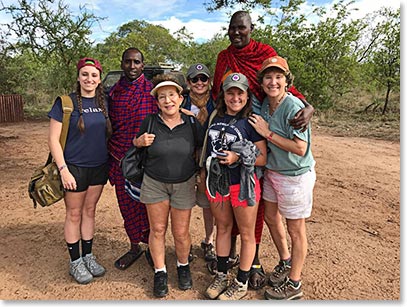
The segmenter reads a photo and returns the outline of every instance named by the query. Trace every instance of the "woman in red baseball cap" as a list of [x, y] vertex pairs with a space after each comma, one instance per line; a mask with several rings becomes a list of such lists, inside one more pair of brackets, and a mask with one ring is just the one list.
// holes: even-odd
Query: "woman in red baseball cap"
[[[96, 206], [108, 177], [108, 164], [107, 139], [111, 133], [111, 126], [101, 80], [102, 67], [98, 60], [86, 57], [79, 60], [77, 64], [77, 90], [69, 95], [73, 103], [73, 109], [70, 119], [66, 143], [64, 150], [60, 143], [60, 139], [64, 109], [62, 105], [62, 100], [59, 96], [55, 101], [48, 115], [50, 119], [49, 138], [49, 148], [58, 167], [65, 192], [64, 200], [66, 208], [66, 213], [64, 229], [64, 234], [70, 257], [70, 266], [69, 273], [78, 283], [83, 284], [89, 283], [95, 277], [104, 275], [106, 269], [97, 262], [92, 252], [95, 223], [95, 216]], [[80, 253], [80, 241], [82, 249]]]

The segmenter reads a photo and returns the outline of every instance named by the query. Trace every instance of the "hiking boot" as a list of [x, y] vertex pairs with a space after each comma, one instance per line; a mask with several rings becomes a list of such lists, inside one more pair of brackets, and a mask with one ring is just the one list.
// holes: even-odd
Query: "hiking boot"
[[212, 243], [205, 243], [203, 240], [201, 243], [201, 248], [202, 248], [204, 253], [204, 257], [205, 261], [209, 262], [210, 261], [216, 260], [216, 256], [214, 247]]
[[228, 196], [229, 194], [230, 178], [229, 171], [226, 166], [220, 164], [218, 159], [213, 157], [209, 156], [206, 162], [207, 173], [206, 182], [206, 186], [209, 194], [212, 198], [216, 198], [216, 191], [223, 196]]
[[86, 267], [84, 262], [82, 258], [70, 262], [70, 266], [69, 273], [79, 284], [86, 284], [92, 281], [93, 277]]
[[[217, 190], [221, 196], [228, 196], [230, 193], [230, 172], [228, 166], [219, 164], [221, 171], [221, 174], [218, 183]], [[219, 163], [219, 159], [218, 162]]]
[[106, 271], [105, 268], [96, 261], [96, 257], [91, 253], [92, 254], [88, 254], [83, 257], [82, 258], [85, 265], [87, 269], [93, 276], [94, 277], [99, 277], [104, 275]]
[[300, 299], [303, 295], [301, 284], [301, 282], [299, 282], [298, 287], [294, 286], [293, 282], [287, 277], [284, 281], [279, 287], [271, 288], [266, 290], [264, 295], [267, 300], [291, 300]]
[[215, 299], [227, 288], [229, 283], [228, 280], [227, 274], [220, 272], [218, 272], [212, 282], [207, 289], [205, 293], [205, 296], [210, 299]]
[[248, 283], [244, 284], [240, 282], [235, 278], [231, 284], [218, 298], [220, 300], [239, 300], [247, 295], [248, 285]]
[[215, 198], [216, 196], [217, 185], [218, 179], [220, 175], [220, 168], [214, 168], [213, 166], [214, 162], [216, 159], [210, 156], [209, 156], [206, 161], [207, 176], [206, 177], [206, 187], [209, 194], [212, 198]]
[[163, 271], [160, 271], [154, 274], [154, 284], [153, 293], [155, 297], [165, 297], [168, 293], [168, 275], [167, 273]]
[[281, 285], [289, 274], [291, 267], [291, 261], [287, 261], [287, 262], [280, 260], [278, 265], [274, 267], [274, 269], [270, 276], [268, 280], [268, 284], [272, 287], [277, 287]]
[[187, 290], [192, 288], [192, 280], [189, 263], [188, 265], [182, 266], [177, 267], [178, 279], [178, 285], [179, 289], [183, 290]]

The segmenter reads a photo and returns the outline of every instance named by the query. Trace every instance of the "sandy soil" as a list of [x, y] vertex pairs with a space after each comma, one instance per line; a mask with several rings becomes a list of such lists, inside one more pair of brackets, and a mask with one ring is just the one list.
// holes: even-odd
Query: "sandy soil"
[[[313, 150], [316, 161], [317, 181], [315, 189], [313, 215], [307, 221], [309, 249], [303, 273], [304, 300], [400, 300], [400, 142], [379, 141], [368, 139], [331, 136], [320, 129], [314, 129]], [[126, 271], [118, 271], [113, 264], [114, 260], [128, 249], [128, 242], [112, 187], [108, 183], [98, 206], [94, 252], [107, 269], [106, 275], [85, 286], [76, 284], [68, 274], [68, 255], [63, 237], [64, 203], [60, 202], [52, 207], [33, 209], [32, 203], [27, 194], [27, 184], [33, 169], [44, 162], [47, 156], [47, 137], [48, 121], [0, 124], [0, 255], [0, 300], [152, 300], [152, 272], [143, 256]], [[168, 235], [167, 258], [170, 292], [165, 300], [202, 300], [204, 291], [212, 278], [207, 271], [200, 246], [203, 235], [203, 224], [201, 211], [195, 206], [191, 223], [191, 231], [195, 260], [191, 263], [194, 286], [192, 290], [182, 291], [177, 289], [175, 261], [172, 237]], [[268, 273], [272, 270], [278, 259], [267, 228], [265, 226], [260, 254], [261, 262]], [[256, 291], [251, 290], [245, 300], [262, 300], [264, 289]]]

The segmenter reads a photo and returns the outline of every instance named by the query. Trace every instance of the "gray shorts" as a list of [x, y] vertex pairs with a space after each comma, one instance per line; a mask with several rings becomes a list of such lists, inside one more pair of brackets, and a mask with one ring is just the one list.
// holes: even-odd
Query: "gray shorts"
[[201, 208], [210, 208], [210, 204], [205, 192], [201, 192], [197, 190], [196, 193], [196, 201], [197, 205]]
[[171, 201], [170, 202], [170, 206], [177, 209], [191, 209], [195, 206], [196, 202], [195, 181], [195, 176], [193, 176], [185, 182], [173, 184], [167, 183], [163, 183], [154, 179], [150, 177], [146, 174], [144, 174], [143, 181], [141, 186], [140, 197], [140, 201], [146, 205], [153, 204], [167, 200]]

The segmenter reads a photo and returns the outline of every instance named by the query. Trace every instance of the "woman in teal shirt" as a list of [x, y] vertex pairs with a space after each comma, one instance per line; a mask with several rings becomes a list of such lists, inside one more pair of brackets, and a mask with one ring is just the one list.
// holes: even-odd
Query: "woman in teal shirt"
[[[311, 129], [309, 125], [305, 131], [297, 130], [290, 126], [289, 121], [302, 107], [302, 101], [287, 92], [287, 88], [292, 84], [293, 78], [285, 59], [278, 56], [274, 56], [264, 61], [262, 66], [258, 73], [259, 82], [266, 95], [261, 108], [261, 115], [252, 115], [249, 120], [257, 132], [267, 139], [268, 150], [266, 169], [264, 174], [263, 197], [265, 204], [265, 221], [268, 227], [279, 254], [280, 260], [269, 278], [268, 282], [272, 287], [265, 292], [265, 299], [299, 299], [303, 294], [301, 287], [301, 274], [307, 251], [307, 243], [305, 219], [311, 216], [313, 190], [316, 178], [314, 167], [315, 163], [311, 150]], [[286, 219], [287, 229], [291, 239], [291, 255], [289, 250], [282, 216]]]

